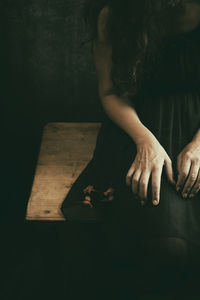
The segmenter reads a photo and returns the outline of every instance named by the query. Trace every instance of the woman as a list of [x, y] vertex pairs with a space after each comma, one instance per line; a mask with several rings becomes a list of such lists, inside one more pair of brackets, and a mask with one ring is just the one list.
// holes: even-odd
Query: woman
[[93, 49], [98, 81], [100, 99], [106, 114], [97, 139], [95, 151], [92, 159], [73, 185], [62, 205], [62, 212], [69, 221], [102, 221], [109, 250], [113, 256], [131, 264], [137, 272], [133, 284], [131, 275], [126, 278], [135, 289], [149, 291], [160, 284], [163, 290], [168, 287], [173, 291], [186, 266], [197, 266], [199, 262], [200, 234], [200, 128], [200, 2], [181, 0], [152, 0], [124, 1], [109, 0], [105, 1], [91, 1], [87, 7], [87, 18], [93, 29]]

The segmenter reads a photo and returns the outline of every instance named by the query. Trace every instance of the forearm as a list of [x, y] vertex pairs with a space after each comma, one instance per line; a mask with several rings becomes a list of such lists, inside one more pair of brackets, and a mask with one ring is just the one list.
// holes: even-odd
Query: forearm
[[138, 144], [144, 141], [144, 139], [152, 138], [156, 138], [155, 137], [152, 133], [140, 120], [135, 109], [131, 103], [126, 97], [126, 99], [122, 99], [113, 93], [112, 95], [105, 96], [101, 98], [101, 101], [104, 109], [109, 118], [126, 132], [133, 140], [136, 144]]

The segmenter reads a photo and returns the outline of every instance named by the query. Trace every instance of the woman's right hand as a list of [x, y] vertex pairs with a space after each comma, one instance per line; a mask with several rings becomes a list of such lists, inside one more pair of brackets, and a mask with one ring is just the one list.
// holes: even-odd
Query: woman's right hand
[[173, 175], [172, 163], [170, 158], [164, 149], [155, 137], [146, 137], [137, 144], [137, 153], [135, 159], [132, 164], [126, 176], [126, 184], [131, 187], [134, 195], [139, 196], [142, 205], [144, 205], [147, 199], [147, 193], [148, 183], [151, 175], [152, 193], [152, 201], [154, 205], [158, 205], [160, 200], [160, 185], [163, 166], [165, 164], [165, 169], [167, 176], [169, 180], [172, 184], [176, 184]]

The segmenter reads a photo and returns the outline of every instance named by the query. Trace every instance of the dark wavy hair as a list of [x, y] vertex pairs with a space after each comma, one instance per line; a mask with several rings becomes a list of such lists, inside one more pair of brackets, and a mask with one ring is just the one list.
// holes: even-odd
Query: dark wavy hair
[[185, 0], [109, 0], [87, 0], [84, 7], [84, 19], [89, 29], [92, 41], [97, 39], [97, 22], [98, 16], [101, 10], [105, 6], [109, 8], [109, 12], [106, 22], [106, 35], [108, 40], [112, 47], [112, 67], [111, 76], [113, 84], [117, 94], [121, 96], [133, 96], [141, 87], [145, 79], [150, 78], [155, 75], [154, 62], [159, 63], [162, 58], [162, 52], [163, 42], [166, 30], [165, 21], [170, 14], [170, 10], [177, 8]]

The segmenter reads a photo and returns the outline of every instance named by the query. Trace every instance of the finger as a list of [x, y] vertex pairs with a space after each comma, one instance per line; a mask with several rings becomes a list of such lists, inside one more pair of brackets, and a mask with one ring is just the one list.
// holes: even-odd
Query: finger
[[177, 158], [177, 170], [179, 174], [181, 170], [181, 168], [182, 156], [179, 155]]
[[168, 159], [164, 161], [165, 169], [167, 176], [170, 182], [174, 185], [176, 184], [175, 179], [174, 181], [174, 176], [173, 172], [172, 163], [170, 159]]
[[135, 166], [133, 165], [132, 165], [128, 172], [126, 176], [126, 185], [129, 186], [131, 185], [132, 181], [132, 177], [135, 170]]
[[200, 188], [200, 168], [199, 170], [196, 181], [192, 189], [191, 190], [189, 197], [192, 197], [196, 195], [194, 194], [197, 194], [199, 192]]
[[141, 174], [141, 170], [136, 170], [132, 178], [132, 191], [134, 195], [138, 195], [139, 188], [138, 185], [139, 185], [139, 181]]
[[184, 159], [180, 162], [180, 166], [179, 171], [180, 169], [178, 176], [178, 178], [176, 186], [177, 190], [179, 189], [177, 188], [182, 189], [188, 176], [191, 165], [191, 160], [187, 158]]
[[152, 201], [154, 205], [158, 205], [160, 200], [160, 185], [161, 179], [162, 167], [156, 167], [152, 172]]
[[141, 176], [140, 178], [139, 187], [139, 195], [141, 199], [142, 202], [143, 200], [143, 202], [147, 200], [147, 196], [148, 184], [150, 176], [150, 172], [148, 171], [144, 171]]
[[182, 194], [184, 198], [188, 197], [188, 195], [190, 192], [197, 178], [199, 169], [199, 164], [198, 164], [194, 162], [193, 162], [190, 169], [189, 174], [186, 181], [183, 189]]
[[178, 178], [178, 177], [181, 171], [182, 156], [179, 155], [177, 158], [177, 177], [176, 190], [178, 191], [180, 188], [178, 179], [180, 180], [180, 178]]

